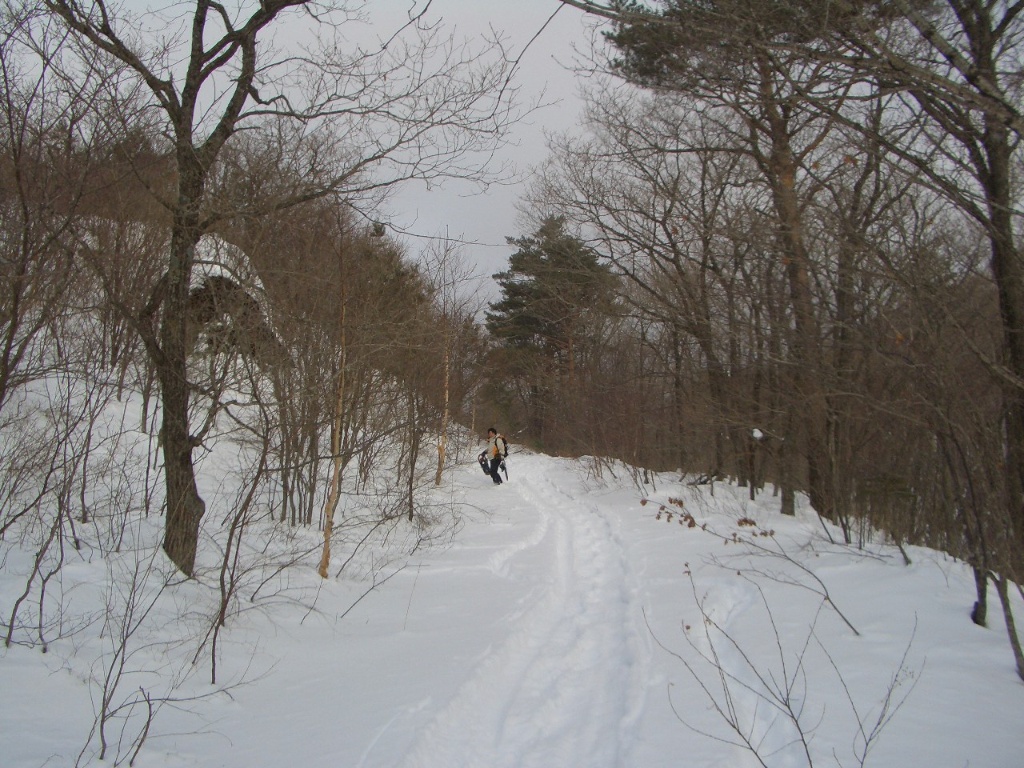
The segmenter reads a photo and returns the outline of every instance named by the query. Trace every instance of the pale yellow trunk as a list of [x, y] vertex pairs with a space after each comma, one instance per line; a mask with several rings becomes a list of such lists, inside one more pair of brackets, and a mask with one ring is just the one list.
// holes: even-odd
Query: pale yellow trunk
[[435, 478], [435, 486], [440, 486], [446, 454], [447, 430], [449, 418], [450, 396], [450, 357], [449, 346], [446, 342], [443, 361], [444, 369], [443, 400], [444, 402], [438, 446], [438, 463]]
[[340, 488], [343, 465], [341, 453], [341, 442], [343, 423], [346, 361], [345, 326], [345, 312], [343, 299], [341, 322], [341, 359], [339, 368], [331, 444], [332, 454], [332, 475], [329, 493], [324, 512], [324, 544], [318, 572], [322, 578], [327, 578], [331, 554], [331, 542], [335, 512], [340, 498]]

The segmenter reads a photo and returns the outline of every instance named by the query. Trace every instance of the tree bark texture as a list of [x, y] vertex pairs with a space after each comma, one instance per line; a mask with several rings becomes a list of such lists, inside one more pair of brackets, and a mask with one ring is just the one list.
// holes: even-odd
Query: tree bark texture
[[1012, 212], [1014, 202], [1011, 186], [1012, 151], [1008, 130], [1001, 122], [989, 117], [984, 137], [988, 172], [984, 179], [990, 219], [991, 262], [999, 297], [999, 304], [1007, 363], [1015, 381], [1004, 385], [1007, 453], [1009, 472], [1008, 514], [1018, 555], [1024, 551], [1024, 265], [1014, 239]]
[[205, 504], [198, 492], [193, 461], [193, 443], [189, 423], [190, 390], [187, 373], [188, 305], [190, 282], [196, 246], [200, 238], [198, 208], [203, 188], [203, 173], [197, 162], [180, 156], [188, 153], [179, 151], [179, 205], [174, 218], [160, 333], [160, 349], [155, 365], [161, 388], [162, 410], [161, 440], [164, 454], [167, 514], [163, 547], [169, 558], [186, 575], [193, 576], [201, 521], [205, 511]]
[[828, 411], [824, 386], [821, 377], [820, 343], [810, 277], [810, 258], [804, 243], [800, 202], [796, 186], [798, 163], [789, 139], [789, 127], [782, 109], [772, 92], [773, 78], [768, 64], [762, 60], [760, 68], [762, 108], [771, 145], [765, 168], [771, 188], [779, 232], [780, 250], [783, 255], [790, 293], [790, 300], [794, 318], [793, 367], [794, 400], [790, 406], [805, 415], [802, 421], [805, 432], [808, 479], [808, 493], [812, 505], [818, 513], [828, 519], [834, 517], [835, 506], [827, 438]]

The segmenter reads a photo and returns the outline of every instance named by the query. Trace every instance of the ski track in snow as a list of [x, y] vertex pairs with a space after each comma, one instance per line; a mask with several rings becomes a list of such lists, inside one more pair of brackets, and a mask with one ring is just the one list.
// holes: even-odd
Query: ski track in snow
[[[538, 585], [524, 597], [508, 637], [471, 670], [453, 698], [421, 730], [401, 765], [410, 768], [444, 765], [448, 768], [520, 768], [583, 765], [593, 768], [623, 765], [642, 697], [638, 640], [640, 613], [631, 597], [632, 579], [622, 543], [612, 525], [595, 507], [579, 502], [557, 487], [542, 470], [543, 464], [524, 457], [517, 464], [517, 477], [496, 493], [517, 495], [539, 517], [529, 534], [496, 552], [489, 565], [501, 577], [528, 579]], [[513, 499], [507, 499], [506, 508], [513, 508]]]

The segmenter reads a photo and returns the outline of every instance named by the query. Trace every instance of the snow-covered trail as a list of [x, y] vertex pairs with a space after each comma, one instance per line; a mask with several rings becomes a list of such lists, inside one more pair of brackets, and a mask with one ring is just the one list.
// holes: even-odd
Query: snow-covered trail
[[557, 484], [548, 471], [552, 459], [517, 455], [510, 483], [481, 490], [488, 495], [483, 503], [502, 506], [530, 522], [492, 552], [487, 564], [496, 575], [519, 584], [518, 597], [509, 607], [511, 631], [469, 670], [451, 700], [436, 709], [428, 723], [421, 729], [401, 765], [415, 767], [485, 768], [584, 765], [595, 768], [625, 765], [633, 727], [640, 714], [644, 683], [641, 611], [634, 601], [634, 580], [616, 524], [572, 488]]
[[[665, 474], [638, 490], [627, 468], [590, 462], [519, 453], [510, 462], [510, 482], [496, 489], [471, 461], [453, 470], [452, 482], [430, 491], [426, 508], [451, 525], [427, 546], [365, 547], [344, 575], [322, 581], [313, 567], [295, 567], [266, 601], [240, 604], [220, 639], [217, 689], [207, 682], [205, 662], [194, 668], [192, 646], [134, 646], [123, 695], [184, 668], [193, 672], [155, 721], [135, 768], [251, 768], [298, 764], [310, 768], [752, 768], [759, 760], [740, 746], [711, 697], [741, 718], [740, 729], [771, 768], [807, 766], [794, 724], [757, 692], [787, 684], [816, 765], [862, 765], [858, 750], [890, 692], [905, 704], [870, 754], [870, 766], [1019, 766], [1023, 699], [1001, 627], [977, 628], [965, 615], [976, 591], [970, 567], [929, 550], [910, 548], [913, 566], [885, 544], [863, 551], [830, 544], [812, 514], [783, 517], [769, 494], [751, 504], [744, 489], [695, 487]], [[53, 644], [47, 654], [15, 646], [0, 654], [0, 704], [0, 767], [74, 766], [93, 718], [103, 657], [77, 637]], [[105, 584], [109, 569], [100, 559], [66, 568], [79, 600], [95, 594], [79, 585]], [[786, 553], [775, 559], [735, 541], [751, 534], [752, 517]], [[789, 578], [807, 576], [810, 568], [858, 630], [857, 636], [816, 593]], [[153, 619], [199, 634], [206, 628], [174, 603]], [[176, 586], [174, 600], [212, 588], [210, 583]], [[24, 582], [0, 577], [0, 594], [21, 594]], [[391, 531], [415, 544], [421, 528]], [[705, 615], [723, 632], [705, 633]], [[94, 608], [104, 611], [102, 588]], [[697, 519], [691, 528], [681, 510]]]

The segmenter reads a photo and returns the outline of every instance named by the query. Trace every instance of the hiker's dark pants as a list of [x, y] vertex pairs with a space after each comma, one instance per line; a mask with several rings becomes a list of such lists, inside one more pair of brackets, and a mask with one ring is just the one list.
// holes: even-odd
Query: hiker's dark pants
[[500, 467], [502, 459], [499, 457], [489, 459], [489, 465], [488, 463], [489, 471], [488, 473], [495, 484], [500, 484], [502, 481], [500, 475]]

